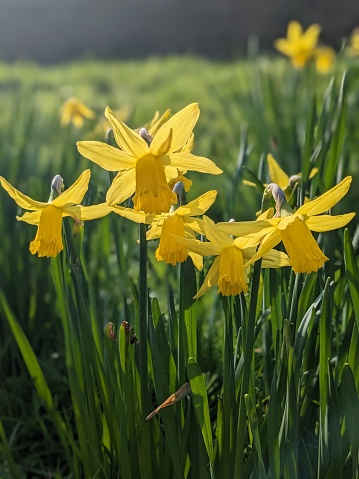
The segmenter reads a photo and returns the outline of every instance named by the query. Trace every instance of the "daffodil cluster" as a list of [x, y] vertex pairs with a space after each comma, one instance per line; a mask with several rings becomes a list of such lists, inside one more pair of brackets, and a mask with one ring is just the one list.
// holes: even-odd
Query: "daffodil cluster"
[[[311, 201], [307, 201], [297, 209], [292, 209], [287, 201], [291, 196], [301, 176], [289, 177], [270, 154], [267, 159], [272, 183], [263, 186], [264, 190], [261, 215], [254, 221], [237, 222], [233, 220], [215, 224], [206, 214], [216, 199], [218, 191], [212, 190], [187, 203], [184, 194], [190, 190], [191, 182], [186, 176], [188, 170], [217, 175], [223, 172], [210, 159], [192, 154], [194, 141], [193, 130], [200, 113], [198, 104], [192, 103], [171, 117], [169, 110], [161, 117], [158, 113], [146, 128], [132, 129], [116, 117], [109, 107], [105, 113], [113, 132], [117, 147], [98, 141], [79, 141], [77, 145], [79, 152], [88, 159], [105, 169], [116, 174], [107, 192], [106, 203], [84, 207], [80, 204], [87, 190], [90, 178], [90, 170], [84, 171], [72, 186], [64, 191], [63, 179], [58, 174], [52, 182], [49, 202], [35, 201], [17, 190], [0, 176], [0, 183], [20, 207], [29, 211], [17, 219], [37, 226], [37, 233], [30, 245], [30, 252], [39, 256], [53, 257], [62, 251], [62, 218], [69, 215], [77, 222], [100, 218], [112, 212], [135, 222], [148, 225], [147, 240], [160, 240], [155, 255], [157, 260], [173, 265], [185, 261], [189, 256], [198, 270], [203, 269], [203, 257], [210, 256], [215, 258], [195, 298], [199, 298], [212, 286], [217, 284], [219, 294], [229, 296], [248, 292], [249, 274], [251, 264], [260, 259], [263, 268], [277, 268], [289, 266], [297, 273], [308, 273], [319, 270], [327, 259], [311, 232], [322, 232], [342, 227], [353, 218], [354, 213], [337, 216], [326, 214], [348, 191], [352, 177], [347, 177], [328, 192]], [[123, 206], [123, 202], [132, 197], [133, 208]], [[281, 241], [286, 252], [274, 249]], [[274, 198], [275, 208], [269, 205]], [[318, 171], [313, 169], [311, 177]]]

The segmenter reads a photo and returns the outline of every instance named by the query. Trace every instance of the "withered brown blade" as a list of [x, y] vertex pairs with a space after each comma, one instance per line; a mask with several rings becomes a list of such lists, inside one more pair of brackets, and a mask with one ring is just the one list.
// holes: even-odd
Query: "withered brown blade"
[[174, 393], [169, 396], [166, 400], [151, 413], [146, 417], [146, 420], [149, 420], [156, 415], [159, 410], [168, 406], [173, 405], [173, 404], [187, 395], [191, 392], [191, 388], [189, 383], [187, 382], [186, 382]]

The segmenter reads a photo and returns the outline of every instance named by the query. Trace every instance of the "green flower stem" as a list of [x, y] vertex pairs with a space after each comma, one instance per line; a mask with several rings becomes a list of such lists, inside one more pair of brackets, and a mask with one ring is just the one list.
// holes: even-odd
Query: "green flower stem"
[[255, 327], [256, 313], [258, 298], [260, 280], [261, 264], [261, 259], [254, 264], [254, 270], [251, 293], [248, 320], [245, 338], [245, 344], [243, 344], [244, 357], [242, 382], [240, 394], [239, 412], [237, 426], [237, 435], [234, 472], [233, 477], [243, 478], [243, 469], [244, 463], [243, 459], [246, 430], [246, 413], [245, 396], [249, 391], [249, 386], [252, 361], [253, 357], [255, 334]]
[[140, 252], [139, 271], [139, 331], [140, 353], [140, 372], [141, 394], [142, 415], [144, 419], [149, 412], [148, 407], [148, 362], [147, 341], [148, 319], [148, 300], [147, 277], [147, 248], [146, 231], [147, 225], [141, 223], [139, 226]]

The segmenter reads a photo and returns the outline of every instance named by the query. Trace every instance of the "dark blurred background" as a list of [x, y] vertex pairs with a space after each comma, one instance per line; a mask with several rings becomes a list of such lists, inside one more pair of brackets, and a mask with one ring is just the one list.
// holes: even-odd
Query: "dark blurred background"
[[119, 58], [142, 57], [152, 54], [189, 53], [221, 58], [231, 58], [246, 53], [248, 38], [258, 35], [260, 51], [271, 50], [275, 38], [285, 36], [287, 23], [294, 18], [306, 27], [317, 21], [322, 27], [321, 41], [339, 49], [343, 37], [348, 37], [353, 29], [359, 25], [359, 0], [353, 0], [160, 0], [0, 0], [0, 60], [28, 59], [49, 63], [85, 57]]

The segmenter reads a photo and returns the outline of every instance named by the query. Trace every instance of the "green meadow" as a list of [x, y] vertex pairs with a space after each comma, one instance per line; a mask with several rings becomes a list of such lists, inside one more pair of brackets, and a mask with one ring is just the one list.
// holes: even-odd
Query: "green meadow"
[[[79, 234], [73, 235], [74, 219], [65, 216], [62, 229], [64, 250], [54, 258], [40, 258], [28, 251], [37, 227], [15, 219], [25, 211], [0, 187], [0, 478], [115, 479], [295, 478], [342, 479], [359, 477], [359, 274], [358, 270], [359, 234], [357, 215], [345, 227], [312, 234], [328, 259], [318, 271], [296, 274], [290, 266], [264, 270], [259, 259], [248, 271], [248, 292], [222, 297], [215, 284], [201, 298], [193, 300], [215, 258], [205, 255], [203, 271], [196, 271], [190, 258], [173, 266], [155, 258], [158, 240], [145, 242], [146, 227], [114, 214], [85, 223]], [[312, 66], [296, 71], [286, 59], [272, 56], [217, 62], [195, 57], [151, 58], [143, 61], [109, 62], [90, 60], [52, 66], [40, 66], [30, 63], [0, 64], [0, 175], [24, 195], [47, 203], [53, 176], [60, 174], [67, 188], [88, 168], [92, 175], [83, 205], [103, 203], [112, 178], [108, 172], [79, 154], [76, 141], [108, 141], [105, 107], [109, 106], [133, 130], [148, 124], [156, 112], [174, 114], [195, 101], [202, 110], [194, 130], [193, 154], [211, 159], [224, 172], [218, 176], [189, 171], [186, 176], [194, 183], [187, 195], [188, 203], [209, 190], [217, 190], [217, 198], [206, 214], [215, 222], [254, 221], [261, 208], [264, 185], [271, 182], [266, 155], [271, 154], [289, 177], [300, 173], [289, 201], [293, 209], [325, 193], [350, 175], [353, 179], [348, 193], [329, 210], [332, 216], [359, 211], [359, 58], [339, 58], [331, 72], [319, 75]], [[60, 124], [62, 106], [67, 97], [76, 97], [95, 112], [95, 118], [84, 120], [83, 128]], [[146, 421], [147, 415], [188, 382], [184, 396]]]

